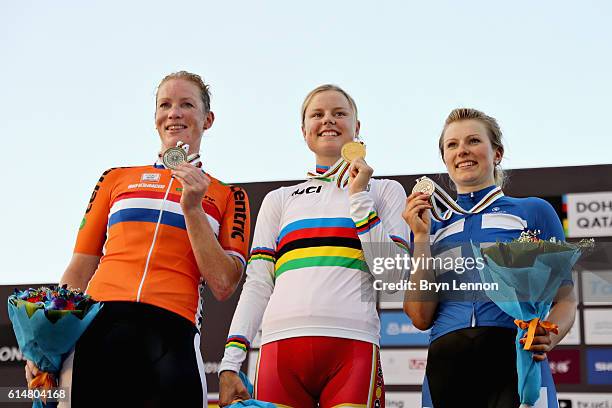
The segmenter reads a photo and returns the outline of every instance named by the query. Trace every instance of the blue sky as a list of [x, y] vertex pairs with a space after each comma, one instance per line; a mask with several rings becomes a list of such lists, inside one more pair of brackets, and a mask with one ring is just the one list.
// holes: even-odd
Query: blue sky
[[410, 174], [444, 171], [435, 146], [444, 118], [453, 107], [468, 106], [480, 109], [499, 119], [506, 139], [505, 169], [610, 163], [609, 99], [612, 92], [610, 45], [612, 41], [612, 3], [605, 1], [492, 2], [488, 1], [305, 1], [216, 2], [200, 1], [70, 1], [51, 2], [29, 1], [4, 2], [0, 19], [0, 75], [2, 87], [0, 132], [6, 143], [3, 158], [9, 177], [2, 204], [2, 222], [0, 284], [57, 281], [69, 261], [77, 229], [92, 189], [101, 172], [110, 167], [151, 163], [160, 145], [153, 121], [155, 86], [166, 73], [184, 69], [201, 74], [211, 86], [215, 125], [205, 136], [202, 149], [206, 169], [222, 181], [235, 182], [298, 179], [315, 163], [301, 137], [299, 110], [304, 94], [321, 83], [336, 83], [352, 94], [358, 104], [362, 135], [368, 147], [368, 159], [377, 175]]

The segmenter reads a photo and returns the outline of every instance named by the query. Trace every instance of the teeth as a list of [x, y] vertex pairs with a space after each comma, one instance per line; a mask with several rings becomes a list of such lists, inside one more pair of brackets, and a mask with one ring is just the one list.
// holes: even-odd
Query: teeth
[[476, 164], [476, 162], [472, 161], [468, 161], [470, 162], [463, 162], [458, 165], [459, 168], [470, 167]]
[[325, 136], [337, 136], [338, 134], [337, 132], [333, 131], [325, 131], [320, 135]]
[[168, 127], [168, 130], [176, 130], [183, 129], [187, 126], [181, 125], [172, 125]]

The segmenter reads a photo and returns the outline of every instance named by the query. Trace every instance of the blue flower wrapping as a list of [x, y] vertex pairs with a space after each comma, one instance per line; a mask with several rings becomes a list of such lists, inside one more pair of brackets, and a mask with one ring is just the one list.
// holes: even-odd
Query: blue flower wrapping
[[[60, 371], [63, 360], [74, 346], [76, 342], [96, 316], [102, 305], [98, 303], [91, 305], [84, 316], [80, 319], [72, 313], [67, 313], [54, 322], [49, 320], [43, 309], [37, 310], [29, 317], [24, 303], [15, 304], [9, 300], [8, 305], [8, 312], [19, 347], [24, 357], [34, 362], [40, 370], [57, 375]], [[36, 407], [43, 406], [38, 399], [32, 406]]]
[[[277, 406], [273, 403], [252, 399], [248, 399], [250, 400], [237, 401], [226, 407], [229, 408], [252, 407], [268, 408], [276, 408]], [[250, 395], [253, 395], [253, 386], [247, 377], [243, 372], [239, 372], [239, 376], [247, 390]]]
[[[482, 253], [486, 262], [485, 266], [479, 271], [482, 283], [498, 283], [498, 290], [486, 290], [487, 296], [491, 298], [500, 309], [515, 319], [527, 321], [537, 318], [544, 320], [550, 310], [553, 299], [564, 281], [572, 281], [572, 268], [580, 256], [580, 250], [576, 248], [568, 248], [562, 251], [549, 253], [543, 253], [536, 255], [532, 266], [519, 268], [497, 265], [485, 251], [471, 243], [475, 254]], [[521, 403], [534, 405], [539, 398], [542, 379], [540, 363], [533, 360], [531, 351], [524, 350], [519, 341], [526, 331], [519, 329], [516, 337], [518, 388]]]

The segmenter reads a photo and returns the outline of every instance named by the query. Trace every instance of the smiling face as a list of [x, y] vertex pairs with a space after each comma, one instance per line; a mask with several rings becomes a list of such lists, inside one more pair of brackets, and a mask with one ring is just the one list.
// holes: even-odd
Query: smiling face
[[499, 148], [494, 149], [488, 135], [486, 126], [478, 120], [469, 119], [453, 122], [448, 125], [443, 136], [443, 159], [450, 177], [455, 184], [459, 193], [466, 193], [476, 191], [495, 184], [494, 172], [495, 164], [501, 160], [503, 154]]
[[315, 153], [317, 164], [330, 166], [340, 158], [342, 146], [348, 142], [353, 141], [358, 134], [360, 125], [348, 100], [342, 93], [332, 90], [327, 90], [314, 94], [305, 110], [302, 132], [308, 147]]
[[175, 146], [178, 140], [190, 145], [189, 154], [199, 152], [202, 133], [211, 126], [214, 120], [213, 112], [205, 112], [200, 94], [200, 90], [196, 84], [184, 79], [171, 79], [162, 83], [158, 89], [155, 120], [156, 127], [161, 139], [162, 151]]

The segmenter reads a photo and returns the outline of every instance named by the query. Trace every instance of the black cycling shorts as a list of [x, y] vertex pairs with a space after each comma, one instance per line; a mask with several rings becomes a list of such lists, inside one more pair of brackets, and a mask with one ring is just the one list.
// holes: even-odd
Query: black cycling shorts
[[199, 344], [199, 333], [190, 321], [172, 312], [147, 304], [132, 302], [105, 302], [98, 315], [76, 344], [72, 369], [71, 396], [72, 407], [98, 406], [163, 407], [177, 406], [186, 407], [203, 407], [207, 403], [205, 377]]
[[434, 408], [463, 407], [486, 408], [517, 408], [520, 404], [516, 366], [515, 329], [499, 327], [475, 327], [457, 330], [442, 336], [431, 343], [429, 349], [426, 370], [427, 379]]

